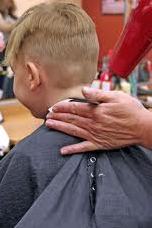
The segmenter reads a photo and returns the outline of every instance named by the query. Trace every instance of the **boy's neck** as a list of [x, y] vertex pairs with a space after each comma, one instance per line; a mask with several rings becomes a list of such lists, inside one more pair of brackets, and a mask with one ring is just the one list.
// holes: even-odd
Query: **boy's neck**
[[54, 92], [54, 95], [53, 100], [51, 96], [48, 97], [48, 103], [49, 107], [54, 105], [56, 103], [63, 100], [71, 98], [83, 98], [82, 91], [82, 89], [84, 85], [80, 85], [82, 86], [71, 87], [73, 88], [61, 90]]

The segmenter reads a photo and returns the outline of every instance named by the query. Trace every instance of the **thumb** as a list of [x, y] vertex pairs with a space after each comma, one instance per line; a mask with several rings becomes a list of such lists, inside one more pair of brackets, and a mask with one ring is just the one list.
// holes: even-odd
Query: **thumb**
[[82, 92], [84, 96], [88, 101], [96, 103], [98, 102], [99, 103], [103, 103], [101, 102], [105, 103], [114, 101], [115, 97], [115, 95], [113, 91], [109, 91], [107, 92], [99, 90], [101, 89], [97, 89], [86, 87], [85, 86], [82, 90]]

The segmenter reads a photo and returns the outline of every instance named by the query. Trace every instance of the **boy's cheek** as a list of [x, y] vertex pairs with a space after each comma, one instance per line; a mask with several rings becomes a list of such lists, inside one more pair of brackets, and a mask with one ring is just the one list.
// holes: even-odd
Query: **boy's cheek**
[[20, 87], [17, 81], [15, 76], [14, 78], [13, 91], [15, 95], [15, 97], [19, 99], [19, 101], [22, 94], [19, 93], [23, 93], [21, 86]]
[[17, 78], [18, 77], [14, 77], [13, 90], [16, 97], [18, 96], [18, 92], [21, 90], [21, 86], [20, 88]]

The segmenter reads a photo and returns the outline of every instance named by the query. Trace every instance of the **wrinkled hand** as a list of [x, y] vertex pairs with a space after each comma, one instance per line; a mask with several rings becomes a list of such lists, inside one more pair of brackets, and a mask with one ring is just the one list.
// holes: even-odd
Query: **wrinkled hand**
[[77, 144], [64, 147], [60, 150], [62, 154], [69, 154], [90, 151], [100, 149], [114, 149], [134, 144], [145, 144], [142, 142], [143, 136], [143, 124], [149, 115], [152, 120], [152, 115], [149, 111], [145, 109], [137, 99], [130, 96], [122, 92], [117, 91], [103, 92], [101, 90], [86, 88], [82, 91], [85, 98], [91, 102], [99, 102], [99, 105], [92, 105], [87, 103], [69, 102], [63, 101], [56, 104], [53, 108], [53, 112], [49, 113], [47, 117], [46, 125], [51, 128], [64, 132], [68, 134], [82, 138], [87, 140], [78, 144]]

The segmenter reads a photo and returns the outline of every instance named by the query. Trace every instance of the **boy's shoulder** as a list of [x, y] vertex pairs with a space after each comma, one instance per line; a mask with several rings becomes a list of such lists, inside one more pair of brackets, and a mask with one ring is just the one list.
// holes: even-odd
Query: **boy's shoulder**
[[0, 165], [0, 183], [6, 174], [7, 173], [11, 173], [17, 176], [12, 178], [16, 179], [16, 178], [21, 171], [22, 176], [36, 179], [36, 184], [38, 181], [40, 188], [40, 192], [53, 177], [58, 173], [60, 169], [66, 162], [71, 156], [63, 156], [60, 154], [60, 150], [63, 146], [79, 142], [81, 140], [79, 139], [54, 130], [49, 130], [44, 124], [34, 132], [19, 143], [1, 160]]
[[49, 170], [49, 172], [53, 172], [54, 174], [53, 175], [62, 167], [69, 158], [71, 156], [62, 156], [60, 152], [60, 149], [64, 146], [72, 144], [74, 144], [81, 141], [81, 140], [77, 138], [52, 129], [48, 129], [44, 124], [41, 126], [35, 131], [30, 135], [18, 143], [4, 159], [2, 163], [8, 163], [8, 166], [10, 163], [14, 164], [25, 163], [29, 165], [31, 169], [35, 171], [33, 172], [38, 172], [41, 170]]
[[81, 139], [74, 137], [58, 131], [51, 129], [52, 130], [49, 129], [43, 124], [36, 130], [31, 134], [22, 140], [13, 148], [13, 152], [17, 153], [21, 153], [21, 154], [25, 153], [26, 155], [33, 156], [40, 155], [42, 152], [43, 156], [48, 151], [49, 153], [53, 153], [56, 151], [60, 151], [60, 149], [64, 146], [76, 143], [81, 141]]

